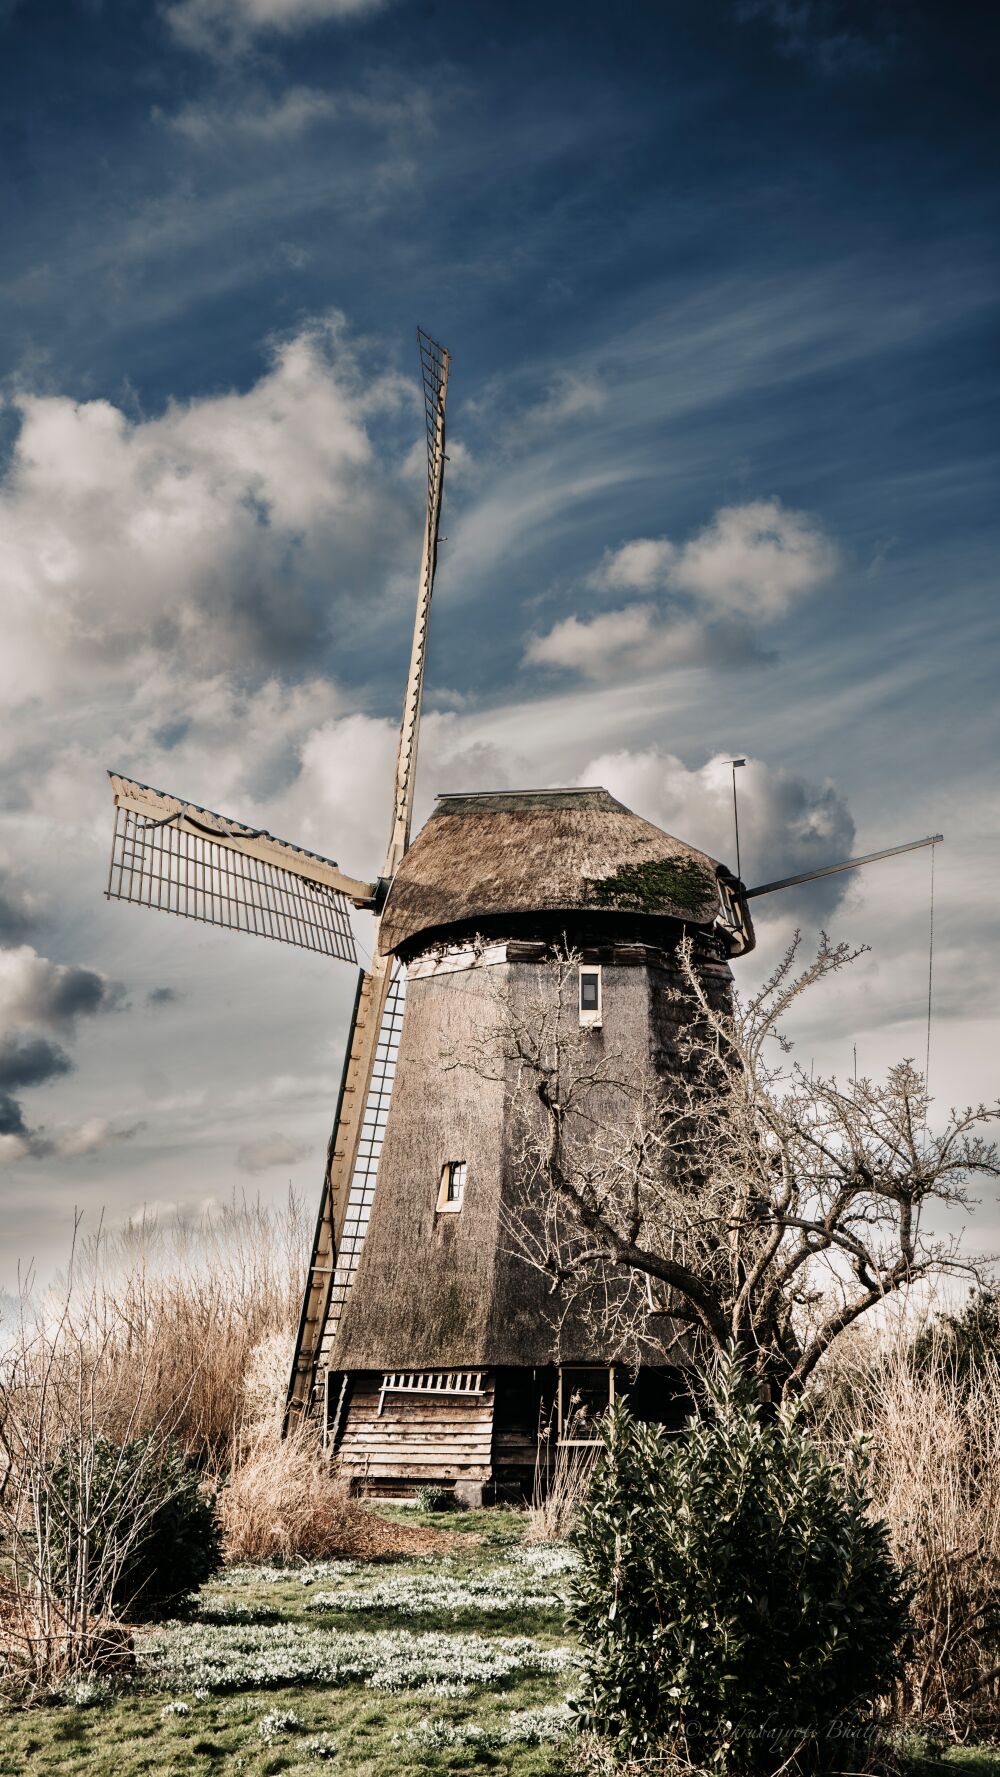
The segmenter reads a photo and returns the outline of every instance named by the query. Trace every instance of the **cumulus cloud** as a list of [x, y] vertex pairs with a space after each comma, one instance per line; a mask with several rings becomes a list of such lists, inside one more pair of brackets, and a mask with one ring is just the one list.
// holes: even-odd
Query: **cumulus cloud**
[[72, 1033], [78, 1019], [118, 1009], [123, 1005], [125, 988], [99, 972], [76, 965], [57, 964], [39, 955], [30, 945], [0, 950], [0, 1021], [9, 1024], [35, 1026], [63, 1033]]
[[834, 545], [807, 514], [785, 508], [777, 498], [721, 508], [703, 530], [679, 547], [666, 537], [634, 539], [607, 554], [589, 581], [598, 591], [660, 593], [660, 604], [645, 599], [587, 619], [574, 615], [556, 624], [547, 634], [531, 637], [524, 656], [529, 663], [572, 669], [597, 680], [655, 672], [671, 665], [742, 660], [761, 652], [756, 631], [775, 622], [833, 575], [839, 559]]
[[22, 394], [15, 401], [21, 425], [0, 490], [0, 575], [9, 592], [0, 692], [11, 706], [61, 687], [86, 686], [90, 696], [105, 683], [163, 678], [170, 658], [182, 660], [193, 678], [226, 672], [298, 671], [315, 663], [316, 638], [329, 630], [331, 605], [380, 583], [399, 562], [400, 541], [411, 546], [411, 493], [389, 468], [374, 461], [369, 429], [372, 419], [416, 400], [416, 385], [391, 374], [361, 378], [336, 316], [276, 346], [270, 367], [250, 390], [172, 404], [158, 417], [133, 421], [106, 399], [78, 403], [62, 396]]
[[267, 35], [285, 35], [326, 22], [347, 22], [379, 10], [385, 0], [174, 0], [164, 9], [167, 20], [177, 39], [191, 49], [205, 51], [244, 47], [256, 37]]
[[600, 567], [591, 578], [591, 583], [601, 590], [632, 590], [648, 592], [665, 588], [677, 553], [676, 547], [666, 537], [635, 539], [606, 554]]
[[297, 1141], [283, 1134], [277, 1132], [262, 1136], [240, 1145], [237, 1152], [237, 1164], [241, 1170], [252, 1175], [259, 1174], [276, 1167], [297, 1164], [312, 1152], [310, 1144]]
[[733, 612], [763, 622], [771, 622], [784, 615], [795, 603], [831, 577], [837, 565], [837, 553], [832, 543], [806, 514], [785, 508], [778, 499], [768, 499], [720, 509], [706, 528], [682, 547], [669, 571], [668, 583], [692, 596], [710, 610]]
[[[739, 776], [739, 796], [742, 874], [749, 886], [837, 862], [851, 856], [856, 828], [846, 800], [829, 781], [817, 784], [791, 772], [750, 758]], [[687, 767], [678, 757], [652, 749], [634, 751], [624, 750], [598, 755], [589, 762], [577, 781], [602, 785], [632, 809], [735, 869], [731, 766], [725, 757], [717, 755], [695, 770]], [[849, 887], [850, 876], [837, 876], [753, 904], [754, 918], [767, 920], [773, 910], [784, 917], [800, 908], [812, 919], [821, 917], [839, 903]]]
[[742, 624], [719, 624], [710, 629], [695, 618], [663, 619], [654, 604], [631, 604], [588, 620], [570, 617], [555, 625], [547, 635], [531, 638], [524, 656], [529, 663], [573, 670], [594, 681], [635, 678], [678, 666], [744, 660], [755, 651], [753, 639]]
[[163, 985], [150, 990], [146, 996], [146, 1002], [151, 1008], [158, 1009], [178, 1001], [181, 996], [173, 987]]
[[117, 1009], [124, 1000], [124, 988], [97, 971], [74, 965], [56, 964], [38, 954], [31, 946], [0, 949], [0, 1114], [0, 1163], [61, 1151], [57, 1145], [28, 1123], [19, 1096], [23, 1091], [45, 1085], [69, 1073], [75, 1065], [66, 1050], [43, 1031], [72, 1037], [79, 1020]]
[[[296, 841], [335, 857], [350, 874], [372, 875], [381, 867], [389, 831], [398, 728], [395, 721], [355, 714], [327, 722], [310, 735], [301, 749], [299, 774], [283, 797], [282, 817]], [[523, 757], [489, 741], [478, 739], [466, 720], [450, 710], [425, 715], [421, 725], [416, 831], [436, 793], [447, 790], [487, 788], [524, 782], [533, 768]]]
[[15, 1030], [6, 1032], [0, 1039], [0, 1090], [13, 1091], [42, 1084], [69, 1072], [73, 1065], [69, 1056], [63, 1048], [49, 1039], [28, 1032]]

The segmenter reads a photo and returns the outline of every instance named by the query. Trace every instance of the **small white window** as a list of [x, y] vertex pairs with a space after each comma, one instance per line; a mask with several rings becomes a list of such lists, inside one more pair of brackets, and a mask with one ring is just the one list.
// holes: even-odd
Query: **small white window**
[[438, 1213], [456, 1213], [462, 1211], [467, 1170], [466, 1161], [448, 1161], [442, 1168], [437, 1206]]
[[579, 968], [579, 1024], [584, 1027], [599, 1027], [602, 1023], [602, 997], [601, 968], [595, 965], [586, 965]]

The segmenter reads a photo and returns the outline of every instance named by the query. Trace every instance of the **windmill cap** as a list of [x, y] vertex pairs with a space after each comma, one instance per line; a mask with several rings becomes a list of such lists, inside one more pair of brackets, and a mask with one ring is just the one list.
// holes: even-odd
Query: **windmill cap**
[[379, 931], [382, 952], [410, 949], [418, 938], [495, 924], [506, 916], [583, 913], [674, 920], [690, 925], [712, 927], [720, 909], [718, 873], [730, 874], [717, 861], [640, 817], [600, 786], [457, 792], [439, 794], [432, 815], [401, 862], [388, 893]]

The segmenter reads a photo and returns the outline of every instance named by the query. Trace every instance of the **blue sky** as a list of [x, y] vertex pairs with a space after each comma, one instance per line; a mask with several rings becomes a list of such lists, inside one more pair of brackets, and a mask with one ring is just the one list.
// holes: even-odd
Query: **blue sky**
[[[941, 829], [933, 1082], [943, 1100], [996, 1095], [997, 791], [997, 27], [988, 10], [814, 0], [664, 0], [621, 7], [347, 0], [110, 0], [37, 6], [0, 4], [0, 342], [0, 592], [7, 615], [0, 712], [5, 787], [0, 817], [0, 1177], [13, 1260], [62, 1254], [74, 1204], [121, 1222], [149, 1202], [189, 1211], [241, 1189], [317, 1191], [352, 982], [318, 961], [103, 903], [107, 764], [303, 841], [360, 873], [377, 866], [385, 840], [394, 731], [409, 645], [422, 502], [414, 324], [429, 327], [453, 351], [450, 472], [429, 661], [420, 805], [437, 789], [597, 779], [666, 828], [727, 858], [732, 848], [724, 757], [745, 753], [743, 858], [750, 881]], [[763, 909], [759, 968], [799, 923], [870, 942], [872, 954], [800, 1019], [799, 1043], [823, 1065], [881, 1065], [925, 1043], [928, 867], [924, 855]]]

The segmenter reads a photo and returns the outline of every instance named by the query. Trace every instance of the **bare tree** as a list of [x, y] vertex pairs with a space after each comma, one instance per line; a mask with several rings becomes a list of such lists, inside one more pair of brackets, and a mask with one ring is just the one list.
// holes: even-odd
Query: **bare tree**
[[498, 989], [496, 1027], [453, 1063], [507, 1082], [518, 1141], [519, 1204], [506, 1209], [508, 1231], [517, 1253], [547, 1279], [554, 1313], [589, 1321], [611, 1359], [703, 1365], [712, 1353], [735, 1348], [754, 1369], [765, 1399], [796, 1394], [840, 1334], [886, 1299], [942, 1273], [984, 1278], [988, 1260], [962, 1253], [959, 1236], [934, 1230], [934, 1211], [971, 1210], [970, 1179], [1000, 1172], [998, 1149], [981, 1128], [1000, 1113], [983, 1105], [952, 1111], [944, 1128], [932, 1129], [925, 1081], [908, 1060], [890, 1069], [884, 1082], [816, 1076], [791, 1061], [780, 1021], [798, 997], [859, 955], [823, 936], [815, 960], [799, 969], [797, 936], [764, 988], [745, 1004], [708, 992], [689, 941], [678, 948], [681, 1035], [670, 1066], [654, 1068], [650, 1058], [600, 1045], [578, 1027], [575, 956], [554, 957], [530, 1005]]

